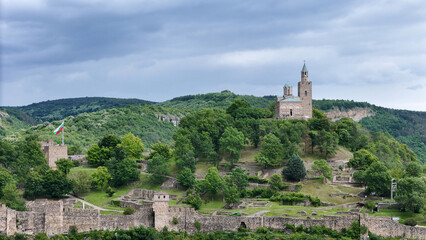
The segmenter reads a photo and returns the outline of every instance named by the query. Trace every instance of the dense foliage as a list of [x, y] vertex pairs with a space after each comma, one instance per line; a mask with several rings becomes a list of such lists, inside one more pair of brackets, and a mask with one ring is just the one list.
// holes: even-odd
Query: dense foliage
[[199, 110], [207, 108], [219, 108], [224, 109], [228, 107], [234, 100], [238, 98], [244, 100], [249, 103], [252, 107], [264, 108], [268, 107], [276, 98], [263, 97], [263, 98], [250, 95], [238, 95], [226, 90], [219, 93], [213, 93], [183, 96], [172, 99], [158, 104], [158, 105], [166, 107], [184, 109], [192, 109]]
[[30, 123], [33, 122], [41, 122], [59, 120], [63, 119], [69, 116], [76, 116], [82, 113], [87, 113], [99, 111], [104, 109], [119, 108], [131, 105], [153, 104], [153, 102], [143, 100], [135, 99], [103, 98], [105, 97], [87, 97], [83, 98], [60, 99], [51, 101], [50, 100], [42, 102], [30, 104], [30, 105], [19, 107], [7, 107], [5, 111], [21, 111], [33, 119], [28, 119], [22, 118], [22, 120]]

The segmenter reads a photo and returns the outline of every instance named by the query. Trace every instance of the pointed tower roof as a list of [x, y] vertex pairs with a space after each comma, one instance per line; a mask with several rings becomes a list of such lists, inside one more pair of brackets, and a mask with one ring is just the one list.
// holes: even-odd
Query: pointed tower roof
[[305, 61], [301, 72], [308, 72]]

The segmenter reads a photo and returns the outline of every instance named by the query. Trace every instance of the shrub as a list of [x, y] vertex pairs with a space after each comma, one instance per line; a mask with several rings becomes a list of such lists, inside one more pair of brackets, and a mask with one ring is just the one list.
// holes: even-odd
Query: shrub
[[414, 218], [408, 218], [410, 219], [406, 219], [404, 224], [410, 226], [416, 226], [417, 224], [416, 220], [412, 219]]
[[108, 186], [106, 190], [107, 195], [109, 196], [107, 197], [112, 197], [115, 192], [112, 188], [111, 186]]
[[80, 161], [76, 160], [72, 160], [72, 162], [74, 165], [74, 167], [76, 167], [80, 166]]
[[121, 205], [121, 201], [117, 200], [111, 200], [111, 205], [118, 207], [122, 206]]
[[264, 234], [268, 233], [268, 229], [265, 227], [259, 227], [258, 229], [257, 227], [256, 233], [263, 234]]
[[76, 226], [74, 225], [73, 225], [69, 226], [68, 234], [69, 233], [71, 235], [76, 235], [78, 232], [78, 230]]
[[129, 215], [133, 214], [136, 210], [135, 209], [130, 207], [126, 207], [123, 213], [125, 215]]
[[173, 224], [177, 225], [175, 224], [178, 224], [178, 219], [175, 217], [173, 217], [173, 222], [172, 220]]
[[252, 183], [255, 183], [264, 184], [268, 183], [268, 180], [266, 179], [262, 179], [256, 176], [248, 176], [248, 181]]
[[296, 192], [299, 192], [302, 188], [302, 184], [296, 184]]
[[201, 228], [201, 227], [200, 223], [197, 221], [194, 222], [194, 226], [199, 232]]

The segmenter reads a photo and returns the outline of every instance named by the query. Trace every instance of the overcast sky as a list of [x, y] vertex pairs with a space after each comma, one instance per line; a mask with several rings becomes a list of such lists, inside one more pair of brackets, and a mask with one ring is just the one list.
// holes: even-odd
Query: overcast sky
[[301, 69], [305, 59], [313, 86], [313, 99], [345, 99], [368, 102], [381, 106], [393, 108], [426, 111], [426, 0], [387, 1], [295, 0], [288, 1], [248, 0], [235, 1], [132, 0], [1, 0], [1, 90], [0, 105], [23, 105], [52, 99], [92, 96], [135, 98], [154, 101], [164, 101], [178, 96], [221, 91], [227, 89], [239, 94], [260, 95], [283, 95], [282, 86], [287, 83], [297, 88]]

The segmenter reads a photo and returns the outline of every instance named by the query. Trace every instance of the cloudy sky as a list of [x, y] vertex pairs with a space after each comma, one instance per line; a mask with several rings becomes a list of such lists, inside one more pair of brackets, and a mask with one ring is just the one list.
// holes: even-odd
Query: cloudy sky
[[347, 99], [367, 102], [386, 107], [426, 111], [426, 0], [387, 1], [383, 0], [370, 1], [310, 0], [273, 1], [265, 0], [216, 1], [148, 0], [1, 0], [1, 61], [0, 105], [25, 105], [35, 102], [63, 98], [94, 96], [133, 98], [156, 101], [162, 101], [183, 95], [221, 91], [227, 89], [239, 94], [262, 95], [282, 95], [282, 86], [287, 83], [296, 86], [305, 59], [313, 86], [313, 99]]

